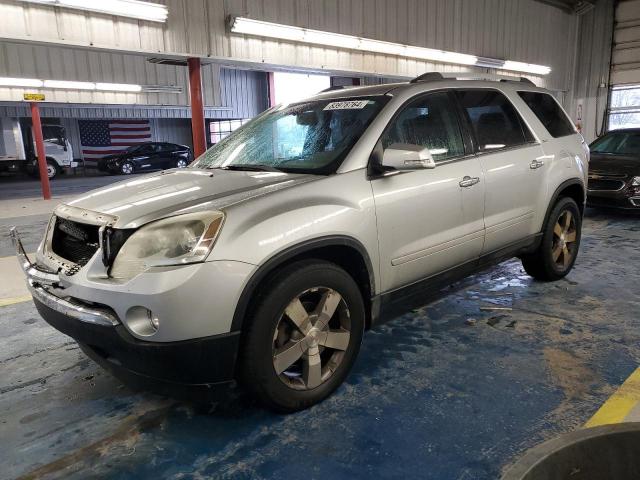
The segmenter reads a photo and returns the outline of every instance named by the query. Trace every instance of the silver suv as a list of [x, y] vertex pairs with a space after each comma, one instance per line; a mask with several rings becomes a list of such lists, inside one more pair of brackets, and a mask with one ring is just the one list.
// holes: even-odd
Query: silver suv
[[589, 153], [582, 138], [551, 94], [526, 80], [490, 81], [450, 79], [427, 73], [408, 83], [329, 90], [301, 102], [272, 108], [226, 138], [185, 168], [156, 173], [98, 189], [56, 208], [33, 263], [26, 257], [15, 229], [13, 235], [35, 304], [45, 321], [76, 340], [88, 355], [123, 378], [134, 375], [168, 386], [209, 385], [238, 379], [265, 403], [278, 411], [296, 411], [324, 399], [344, 381], [358, 354], [364, 331], [399, 311], [421, 305], [443, 285], [514, 256], [521, 258], [526, 271], [538, 280], [556, 280], [570, 272], [579, 249]]

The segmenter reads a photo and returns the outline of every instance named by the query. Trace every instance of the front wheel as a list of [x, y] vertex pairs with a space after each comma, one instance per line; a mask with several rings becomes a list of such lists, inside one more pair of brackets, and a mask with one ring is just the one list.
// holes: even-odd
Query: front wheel
[[582, 217], [577, 204], [572, 198], [564, 197], [559, 200], [553, 208], [543, 229], [543, 237], [540, 245], [536, 251], [522, 257], [522, 263], [526, 272], [537, 280], [548, 281], [557, 280], [567, 275], [573, 267], [578, 253], [581, 237], [581, 231]]
[[327, 397], [344, 381], [352, 366], [358, 353], [365, 325], [365, 313], [363, 300], [359, 288], [351, 276], [336, 264], [318, 260], [307, 260], [289, 265], [272, 276], [258, 295], [258, 301], [246, 321], [249, 325], [244, 338], [241, 356], [241, 382], [269, 407], [280, 412], [291, 412], [310, 407]]
[[126, 161], [121, 164], [120, 169], [120, 173], [124, 175], [128, 175], [133, 173], [134, 171], [133, 163]]
[[175, 168], [186, 168], [188, 164], [187, 160], [181, 158], [177, 160], [175, 164]]

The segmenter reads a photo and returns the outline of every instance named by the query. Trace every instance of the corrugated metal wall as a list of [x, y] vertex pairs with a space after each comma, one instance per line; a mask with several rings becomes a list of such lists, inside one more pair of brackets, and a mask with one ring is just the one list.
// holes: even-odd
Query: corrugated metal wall
[[[145, 56], [141, 55], [94, 51], [84, 49], [3, 42], [0, 46], [0, 76], [12, 77], [138, 84], [176, 86], [182, 89], [182, 93], [141, 93], [97, 92], [73, 90], [39, 90], [46, 94], [47, 102], [59, 103], [112, 105], [116, 104], [137, 105], [122, 112], [122, 107], [114, 107], [117, 111], [108, 111], [102, 107], [98, 118], [132, 118], [139, 117], [150, 118], [168, 115], [183, 118], [191, 116], [188, 109], [175, 110], [143, 108], [147, 106], [189, 106], [187, 67], [148, 63]], [[208, 109], [207, 116], [211, 118], [246, 118], [254, 116], [266, 108], [268, 99], [266, 74], [261, 72], [223, 68], [218, 64], [209, 64], [202, 67], [203, 99], [206, 107], [219, 107]], [[0, 101], [20, 101], [25, 88], [0, 88]], [[72, 113], [77, 118], [96, 118], [97, 112], [91, 109], [83, 108]], [[50, 116], [67, 116], [68, 112]]]
[[612, 32], [614, 4], [614, 0], [600, 0], [593, 9], [579, 18], [579, 26], [577, 34], [575, 56], [575, 72], [572, 84], [571, 94], [565, 103], [568, 112], [575, 121], [580, 124], [583, 135], [589, 143], [601, 133], [606, 109]]
[[169, 142], [176, 143], [193, 147], [192, 137], [191, 124], [189, 119], [154, 119], [150, 121], [153, 141]]
[[166, 0], [169, 10], [168, 23], [162, 24], [6, 0], [0, 6], [0, 38], [24, 41], [34, 40], [114, 50], [142, 52], [156, 55], [160, 53], [209, 57], [227, 61], [241, 61], [259, 65], [281, 65], [337, 72], [353, 71], [386, 76], [411, 76], [431, 70], [461, 70], [461, 66], [449, 66], [391, 56], [308, 46], [232, 35], [225, 29], [225, 17], [232, 14], [305, 27], [478, 55], [549, 65], [554, 70], [548, 77], [533, 79], [539, 84], [564, 91], [569, 88], [571, 58], [577, 18], [556, 8], [530, 0], [190, 0]]

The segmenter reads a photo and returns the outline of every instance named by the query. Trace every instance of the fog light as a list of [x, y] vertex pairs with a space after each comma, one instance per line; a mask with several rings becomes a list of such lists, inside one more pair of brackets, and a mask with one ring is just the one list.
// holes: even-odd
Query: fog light
[[154, 334], [159, 328], [159, 318], [153, 312], [146, 308], [141, 306], [134, 306], [129, 309], [126, 314], [126, 323], [130, 330], [141, 336], [149, 336]]

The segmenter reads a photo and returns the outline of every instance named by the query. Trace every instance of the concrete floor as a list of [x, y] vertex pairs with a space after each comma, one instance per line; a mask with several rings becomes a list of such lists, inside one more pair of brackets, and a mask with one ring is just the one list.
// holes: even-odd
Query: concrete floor
[[[3, 332], [0, 351], [0, 478], [190, 478], [377, 478], [492, 479], [526, 449], [557, 434], [581, 427], [640, 362], [640, 298], [640, 216], [590, 210], [585, 221], [583, 244], [575, 269], [566, 280], [547, 284], [533, 282], [514, 260], [452, 286], [438, 302], [400, 317], [366, 334], [358, 362], [345, 384], [331, 398], [312, 409], [289, 416], [272, 415], [235, 388], [225, 393], [221, 402], [207, 409], [128, 389], [83, 356], [72, 341], [43, 322], [29, 301], [0, 308], [0, 327]], [[21, 219], [31, 245], [37, 244], [36, 230], [44, 220], [38, 215]], [[0, 255], [7, 255], [5, 233], [10, 219], [0, 219]], [[510, 306], [512, 311], [480, 311], [491, 306]]]

